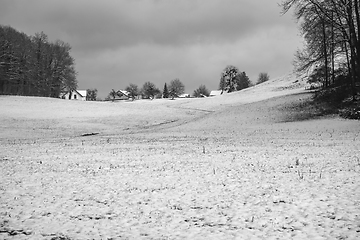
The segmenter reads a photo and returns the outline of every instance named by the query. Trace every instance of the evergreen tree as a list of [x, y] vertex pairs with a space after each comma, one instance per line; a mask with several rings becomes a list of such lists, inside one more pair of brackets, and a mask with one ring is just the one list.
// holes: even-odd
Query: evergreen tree
[[226, 87], [226, 83], [225, 79], [223, 75], [221, 75], [219, 86], [219, 90], [221, 90], [221, 94], [225, 91]]
[[247, 88], [251, 86], [251, 82], [249, 78], [246, 74], [245, 72], [241, 72], [237, 75], [236, 80], [236, 89], [237, 91]]
[[169, 98], [169, 93], [166, 82], [164, 85], [163, 94], [163, 98]]

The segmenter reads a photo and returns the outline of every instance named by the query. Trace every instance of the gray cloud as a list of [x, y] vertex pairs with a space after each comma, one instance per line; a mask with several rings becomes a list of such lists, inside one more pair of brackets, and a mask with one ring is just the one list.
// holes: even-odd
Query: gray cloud
[[146, 81], [153, 81], [161, 88], [165, 82], [178, 77], [184, 82], [189, 92], [201, 84], [205, 84], [210, 88], [216, 88], [220, 72], [226, 65], [232, 64], [247, 72], [254, 82], [259, 71], [269, 71], [271, 76], [279, 75], [291, 70], [292, 55], [299, 44], [299, 38], [296, 34], [297, 29], [290, 16], [280, 17], [280, 10], [275, 1], [263, 0], [111, 0], [101, 1], [79, 0], [34, 0], [30, 1], [10, 0], [0, 0], [0, 23], [11, 26], [30, 35], [43, 30], [51, 40], [60, 39], [70, 44], [77, 64], [79, 84], [82, 88], [97, 87], [102, 96], [112, 88], [123, 88], [130, 82], [141, 85]]
[[33, 1], [12, 1], [5, 4], [15, 6], [11, 12], [5, 8], [8, 17], [22, 25], [27, 24], [34, 32], [44, 31], [61, 39], [66, 38], [74, 46], [85, 50], [90, 49], [115, 48], [142, 43], [165, 44], [169, 45], [231, 41], [276, 24], [282, 24], [279, 14], [269, 15], [268, 12], [280, 12], [275, 3], [271, 1], [231, 0], [180, 0], [114, 0], [110, 1], [68, 0], [57, 1], [53, 0], [37, 0]]

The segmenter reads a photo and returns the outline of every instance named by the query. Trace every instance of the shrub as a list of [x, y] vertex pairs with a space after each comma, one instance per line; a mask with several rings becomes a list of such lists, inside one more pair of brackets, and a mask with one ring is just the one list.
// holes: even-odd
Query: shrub
[[355, 119], [360, 120], [360, 106], [355, 106], [357, 107], [347, 108], [340, 111], [340, 116], [344, 118], [351, 119]]
[[336, 105], [341, 103], [344, 100], [350, 95], [350, 91], [349, 91], [348, 87], [343, 85], [343, 86], [329, 88], [321, 90], [317, 92], [316, 91], [315, 98], [316, 100], [323, 101], [333, 105], [334, 104]]

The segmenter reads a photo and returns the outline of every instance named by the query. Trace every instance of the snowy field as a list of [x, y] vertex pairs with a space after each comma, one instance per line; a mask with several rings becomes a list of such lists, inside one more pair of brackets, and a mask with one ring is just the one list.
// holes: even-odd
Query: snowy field
[[360, 121], [341, 119], [335, 116], [315, 118], [308, 112], [311, 107], [306, 103], [312, 94], [304, 91], [304, 85], [294, 81], [294, 77], [284, 77], [235, 93], [205, 99], [148, 100], [112, 102], [83, 102], [44, 98], [7, 96], [0, 96], [0, 239], [235, 239], [360, 239]]

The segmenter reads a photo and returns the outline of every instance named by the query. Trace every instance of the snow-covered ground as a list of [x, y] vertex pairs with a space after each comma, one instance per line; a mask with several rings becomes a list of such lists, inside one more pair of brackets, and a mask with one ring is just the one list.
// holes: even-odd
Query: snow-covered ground
[[303, 90], [305, 85], [292, 76], [272, 80], [266, 83], [238, 92], [211, 98], [164, 100], [142, 100], [131, 102], [79, 102], [45, 98], [0, 96], [0, 239], [360, 239], [360, 121], [340, 119], [334, 116], [312, 119], [306, 101], [311, 95]]

